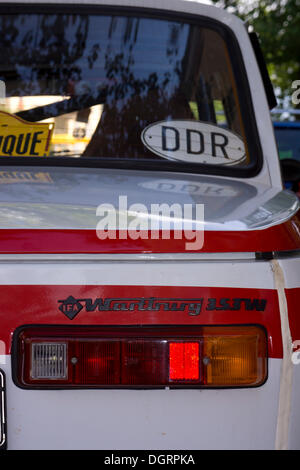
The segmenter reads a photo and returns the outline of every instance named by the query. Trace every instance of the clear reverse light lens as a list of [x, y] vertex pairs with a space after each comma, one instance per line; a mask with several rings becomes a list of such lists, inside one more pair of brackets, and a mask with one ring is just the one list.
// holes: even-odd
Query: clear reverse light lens
[[46, 343], [34, 343], [31, 345], [32, 349], [31, 353], [32, 355], [32, 360], [31, 379], [51, 379], [58, 380], [67, 378], [67, 343]]

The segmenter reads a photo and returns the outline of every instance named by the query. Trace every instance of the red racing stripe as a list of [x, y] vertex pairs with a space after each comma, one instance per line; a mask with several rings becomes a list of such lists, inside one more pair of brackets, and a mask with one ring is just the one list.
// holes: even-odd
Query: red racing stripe
[[205, 231], [203, 247], [194, 251], [186, 249], [186, 244], [192, 241], [188, 234], [180, 239], [175, 238], [173, 230], [168, 238], [163, 238], [167, 235], [161, 231], [156, 233], [158, 238], [151, 238], [151, 232], [141, 231], [140, 238], [134, 240], [129, 236], [125, 239], [110, 239], [100, 240], [96, 234], [96, 230], [91, 230], [30, 229], [1, 229], [0, 234], [0, 253], [4, 254], [47, 253], [168, 253], [201, 252], [209, 253], [216, 252], [263, 252], [293, 250], [300, 249], [300, 218], [295, 216], [287, 222], [261, 230], [241, 231]]
[[269, 356], [273, 358], [282, 358], [282, 349], [280, 319], [277, 291], [270, 289], [261, 289], [209, 287], [147, 286], [64, 286], [60, 285], [52, 286], [33, 285], [23, 286], [1, 285], [0, 289], [2, 317], [1, 322], [0, 338], [6, 345], [8, 351], [10, 347], [12, 334], [17, 327], [27, 324], [110, 325], [198, 325], [254, 324], [261, 325], [267, 330]]

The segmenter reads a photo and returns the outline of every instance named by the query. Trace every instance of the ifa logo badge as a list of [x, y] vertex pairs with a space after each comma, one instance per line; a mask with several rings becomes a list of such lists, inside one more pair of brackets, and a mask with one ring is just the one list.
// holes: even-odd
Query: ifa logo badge
[[80, 301], [74, 298], [73, 296], [69, 296], [67, 299], [63, 300], [59, 300], [60, 303], [59, 310], [63, 313], [71, 320], [73, 320], [78, 313], [82, 310], [83, 306], [80, 302]]

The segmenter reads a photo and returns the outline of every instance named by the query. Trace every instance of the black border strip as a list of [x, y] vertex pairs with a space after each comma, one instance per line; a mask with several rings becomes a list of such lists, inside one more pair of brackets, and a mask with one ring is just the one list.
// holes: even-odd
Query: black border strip
[[274, 259], [279, 259], [300, 258], [300, 249], [295, 249], [297, 250], [288, 250], [269, 252], [256, 252], [255, 254], [256, 260], [261, 260], [266, 261]]
[[255, 32], [249, 32], [249, 37], [255, 54], [260, 71], [266, 94], [270, 110], [277, 106], [277, 100], [275, 95], [274, 90], [267, 68], [263, 53], [260, 44], [258, 36]]
[[[140, 325], [103, 325], [99, 324], [95, 325], [80, 325], [58, 324], [28, 324], [17, 327], [13, 333], [11, 353], [12, 373], [12, 378], [15, 385], [21, 389], [32, 390], [85, 390], [89, 389], [100, 390], [163, 390], [167, 388], [171, 390], [219, 390], [242, 389], [256, 389], [261, 387], [267, 382], [269, 374], [269, 360], [268, 335], [266, 327], [260, 324], [252, 324], [248, 323], [242, 324], [233, 324], [217, 324], [211, 325], [203, 324], [191, 325], [187, 324], [181, 325], [168, 324], [158, 325]], [[54, 387], [45, 385], [34, 386], [21, 384], [18, 379], [19, 365], [18, 366], [19, 336], [23, 330], [33, 328], [42, 328], [46, 330], [55, 328], [84, 329], [90, 329], [97, 328], [102, 330], [115, 328], [128, 329], [132, 329], [145, 330], [154, 329], [158, 331], [164, 328], [173, 329], [180, 331], [181, 328], [197, 328], [210, 327], [214, 328], [221, 327], [236, 327], [245, 327], [250, 326], [259, 328], [264, 332], [266, 341], [266, 376], [264, 381], [257, 385], [225, 386], [214, 387], [212, 386], [203, 386], [189, 384], [185, 385], [163, 386], [111, 386], [73, 386], [63, 385]]]
[[246, 168], [229, 168], [210, 165], [196, 164], [187, 166], [185, 162], [155, 161], [144, 161], [108, 159], [85, 158], [75, 159], [68, 157], [15, 157], [0, 157], [1, 165], [14, 166], [22, 165], [31, 166], [40, 166], [110, 168], [130, 169], [154, 171], [167, 171], [188, 173], [220, 175], [243, 178], [255, 177], [260, 171], [263, 163], [262, 150], [257, 129], [250, 89], [246, 71], [238, 41], [232, 30], [226, 25], [216, 20], [198, 15], [175, 11], [136, 7], [93, 5], [82, 5], [42, 4], [2, 3], [0, 7], [0, 14], [18, 14], [22, 13], [35, 14], [119, 14], [131, 16], [136, 15], [143, 17], [174, 21], [183, 21], [208, 27], [218, 32], [223, 38], [227, 44], [237, 89], [249, 153], [252, 157], [252, 163]]
[[[0, 451], [2, 450], [6, 450], [7, 446], [7, 423], [6, 402], [6, 385], [5, 374], [1, 368], [0, 370], [0, 421], [1, 433], [4, 438], [2, 443], [2, 445], [0, 441]], [[3, 380], [3, 388], [1, 385], [1, 380]], [[4, 411], [4, 416], [2, 416], [2, 408]]]

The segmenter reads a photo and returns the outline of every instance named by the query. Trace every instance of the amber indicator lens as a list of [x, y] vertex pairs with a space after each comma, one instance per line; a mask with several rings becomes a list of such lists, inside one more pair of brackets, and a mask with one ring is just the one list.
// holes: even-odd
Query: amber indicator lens
[[14, 338], [14, 356], [13, 365], [15, 382], [22, 387], [35, 388], [124, 388], [139, 387], [143, 388], [180, 387], [204, 388], [215, 387], [248, 387], [261, 385], [267, 378], [267, 341], [265, 330], [258, 326], [248, 326], [138, 327], [97, 327], [38, 326], [20, 328]]
[[238, 386], [257, 385], [261, 384], [265, 381], [267, 373], [267, 347], [265, 334], [262, 329], [255, 327], [230, 327], [227, 332], [226, 327], [217, 327], [213, 329], [204, 326], [203, 331], [203, 339], [202, 360], [205, 364], [204, 373], [204, 381], [207, 386]]

